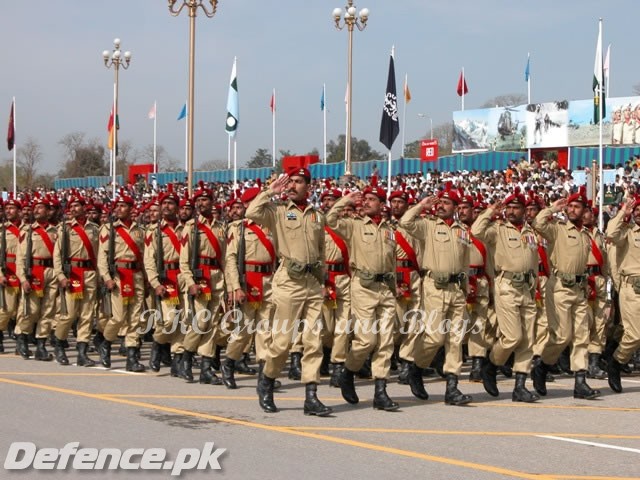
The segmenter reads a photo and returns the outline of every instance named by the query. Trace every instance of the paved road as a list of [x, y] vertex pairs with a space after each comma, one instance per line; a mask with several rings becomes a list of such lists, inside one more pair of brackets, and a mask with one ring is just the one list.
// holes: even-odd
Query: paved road
[[[3, 464], [12, 441], [32, 442], [39, 447], [62, 447], [69, 442], [79, 442], [81, 447], [166, 448], [170, 458], [175, 459], [182, 447], [201, 449], [207, 441], [227, 450], [220, 458], [221, 471], [184, 471], [181, 478], [209, 478], [213, 475], [234, 479], [271, 479], [278, 478], [331, 479], [408, 479], [417, 478], [478, 479], [522, 478], [535, 479], [569, 479], [640, 478], [640, 375], [624, 378], [624, 394], [614, 395], [603, 380], [590, 382], [606, 394], [597, 401], [581, 401], [572, 399], [572, 378], [562, 377], [550, 386], [549, 396], [536, 405], [514, 404], [509, 397], [514, 380], [500, 380], [501, 398], [494, 399], [483, 392], [482, 385], [461, 381], [462, 392], [473, 394], [475, 402], [467, 407], [450, 407], [443, 404], [444, 382], [433, 377], [426, 385], [431, 397], [426, 403], [415, 400], [406, 386], [390, 383], [388, 392], [403, 407], [396, 413], [379, 412], [371, 409], [372, 381], [358, 381], [361, 403], [356, 407], [345, 404], [338, 391], [323, 384], [319, 389], [320, 398], [334, 408], [335, 414], [327, 418], [306, 417], [302, 413], [304, 387], [283, 379], [283, 387], [275, 399], [282, 412], [273, 415], [261, 412], [255, 394], [255, 377], [239, 376], [239, 390], [231, 391], [223, 387], [192, 384], [168, 376], [167, 368], [158, 373], [132, 374], [124, 372], [124, 358], [114, 355], [114, 369], [86, 368], [23, 360], [11, 353], [0, 355], [0, 407], [3, 412], [0, 458]], [[63, 472], [4, 472], [3, 478], [170, 478], [170, 471], [122, 472], [82, 472], [70, 468]], [[13, 352], [13, 343], [9, 341], [7, 351]]]

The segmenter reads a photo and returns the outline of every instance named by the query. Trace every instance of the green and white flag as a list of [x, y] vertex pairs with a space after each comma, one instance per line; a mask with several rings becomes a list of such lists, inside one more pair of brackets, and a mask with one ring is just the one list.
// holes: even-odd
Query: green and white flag
[[239, 120], [239, 110], [238, 89], [236, 71], [236, 57], [234, 60], [231, 76], [227, 104], [227, 111], [226, 126], [225, 128], [230, 137], [235, 137], [237, 131]]
[[599, 32], [597, 41], [593, 80], [594, 104], [594, 115], [593, 113], [594, 124], [598, 124], [600, 120], [606, 117], [605, 87], [603, 82], [604, 78], [603, 58], [602, 53], [602, 20], [600, 20], [599, 27]]

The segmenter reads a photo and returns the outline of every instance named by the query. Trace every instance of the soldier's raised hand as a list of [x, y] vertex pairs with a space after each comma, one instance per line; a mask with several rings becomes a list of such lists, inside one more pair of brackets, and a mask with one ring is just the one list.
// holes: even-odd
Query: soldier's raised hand
[[434, 196], [429, 196], [424, 198], [420, 201], [420, 205], [424, 208], [423, 209], [431, 210], [439, 201], [438, 197]]
[[289, 181], [289, 175], [285, 174], [282, 174], [275, 180], [271, 183], [269, 187], [272, 192], [276, 194], [282, 193], [286, 188]]
[[629, 196], [625, 201], [622, 208], [625, 213], [625, 215], [630, 215], [633, 211], [636, 205], [636, 198], [633, 196]]
[[551, 208], [554, 213], [562, 212], [567, 205], [569, 203], [567, 202], [567, 198], [564, 197], [557, 200], [551, 204]]
[[350, 204], [354, 205], [362, 201], [362, 193], [359, 191], [354, 191], [349, 193], [346, 197], [348, 200]]

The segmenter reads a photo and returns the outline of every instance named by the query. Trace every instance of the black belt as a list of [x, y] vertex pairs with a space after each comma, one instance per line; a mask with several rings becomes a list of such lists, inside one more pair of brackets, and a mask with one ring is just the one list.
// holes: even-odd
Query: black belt
[[32, 260], [33, 264], [33, 266], [39, 266], [52, 268], [53, 266], [53, 259], [49, 258], [50, 259], [34, 259]]
[[376, 273], [378, 274], [374, 274], [374, 276], [373, 280], [376, 282], [385, 282], [385, 274], [383, 273]]
[[469, 276], [481, 276], [485, 275], [485, 269], [481, 267], [477, 268], [470, 268], [469, 271]]
[[271, 264], [263, 265], [252, 265], [247, 264], [244, 269], [248, 272], [253, 272], [267, 274], [271, 274], [272, 272], [272, 266]]
[[140, 269], [138, 262], [121, 261], [117, 260], [116, 262], [117, 264], [117, 268], [131, 270], [136, 270], [136, 271]]
[[538, 273], [542, 274], [546, 276], [547, 276], [547, 274], [546, 272], [543, 264], [539, 264], [538, 267]]
[[199, 260], [199, 265], [201, 265], [220, 268], [219, 267], [220, 265], [217, 258], [206, 258], [200, 257]]
[[[465, 280], [466, 275], [463, 273], [459, 273], [457, 274], [453, 274], [449, 275], [448, 282], [449, 283], [457, 283], [459, 284]], [[431, 278], [435, 278], [433, 272], [427, 271], [427, 275]]]
[[397, 262], [397, 267], [402, 268], [412, 268], [416, 270], [417, 270], [416, 266], [414, 264], [411, 260], [405, 259], [398, 259]]
[[72, 260], [71, 259], [70, 264], [72, 268], [95, 269], [92, 262], [89, 260]]
[[[504, 278], [508, 280], [512, 280], [514, 277], [514, 275], [520, 275], [520, 272], [499, 271], [501, 272], [495, 272], [499, 275], [502, 274], [503, 278]], [[532, 271], [530, 272], [522, 272], [524, 282], [526, 283], [530, 283], [532, 281], [533, 277], [533, 273]]]
[[327, 264], [327, 271], [330, 272], [346, 272], [346, 268], [344, 264], [340, 263], [335, 263], [337, 264]]
[[179, 262], [177, 261], [173, 262], [168, 262], [164, 263], [164, 268], [167, 270], [179, 270]]
[[594, 266], [587, 266], [587, 274], [588, 276], [597, 275], [602, 275], [600, 266], [596, 266], [598, 265]]

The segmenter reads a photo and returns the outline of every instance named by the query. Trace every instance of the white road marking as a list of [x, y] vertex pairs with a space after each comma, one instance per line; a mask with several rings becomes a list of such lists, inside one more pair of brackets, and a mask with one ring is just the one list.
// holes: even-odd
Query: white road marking
[[537, 437], [574, 443], [592, 446], [610, 449], [625, 451], [635, 453], [640, 453], [640, 449], [629, 448], [627, 447], [622, 447], [601, 443], [580, 440], [562, 437], [553, 436], [549, 435], [537, 435]]

